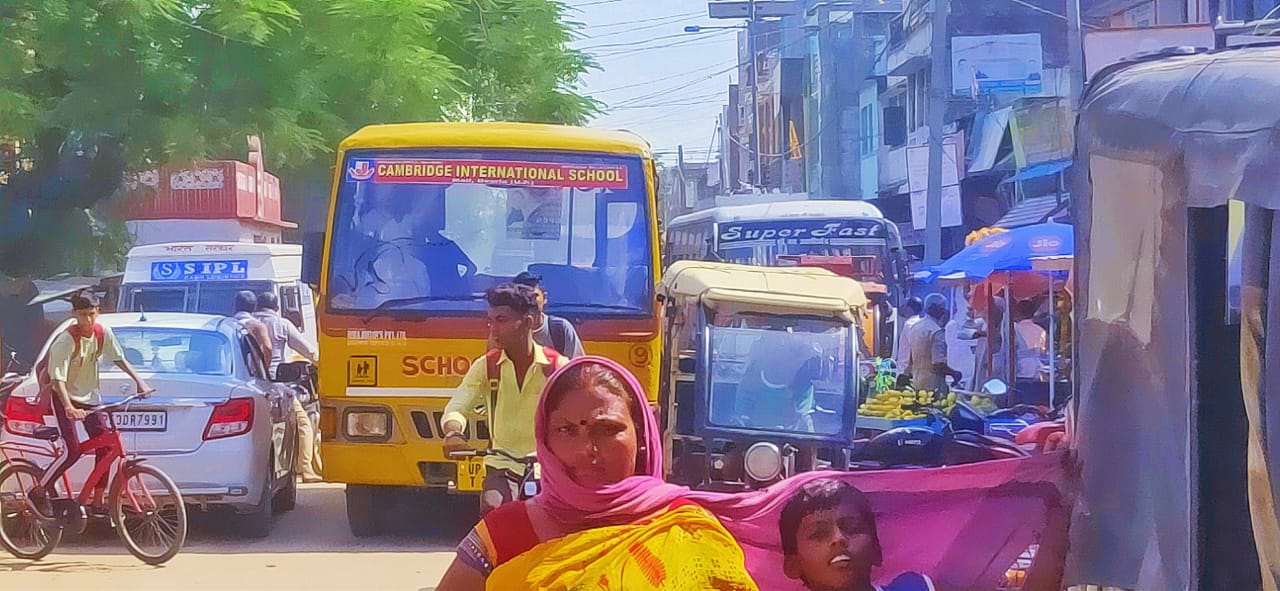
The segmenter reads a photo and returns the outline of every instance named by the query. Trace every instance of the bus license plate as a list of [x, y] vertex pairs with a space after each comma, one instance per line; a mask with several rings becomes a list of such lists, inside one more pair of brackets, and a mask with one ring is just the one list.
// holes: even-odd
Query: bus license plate
[[485, 472], [484, 457], [471, 457], [464, 461], [457, 461], [457, 490], [460, 492], [481, 492], [486, 471]]
[[128, 411], [112, 413], [112, 417], [119, 431], [167, 431], [167, 413], [163, 411], [152, 411], [146, 412]]

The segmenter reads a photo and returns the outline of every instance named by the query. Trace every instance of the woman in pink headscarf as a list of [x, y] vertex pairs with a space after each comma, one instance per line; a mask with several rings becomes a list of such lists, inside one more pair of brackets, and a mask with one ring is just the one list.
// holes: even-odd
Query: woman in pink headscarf
[[469, 591], [487, 588], [573, 588], [588, 581], [595, 588], [623, 588], [756, 590], [756, 586], [746, 571], [742, 550], [714, 516], [704, 508], [684, 499], [688, 489], [662, 482], [661, 436], [642, 389], [633, 375], [613, 361], [598, 357], [578, 357], [549, 378], [535, 417], [538, 456], [542, 467], [542, 492], [532, 500], [507, 504], [487, 514], [458, 547], [457, 556], [437, 588], [441, 591]]

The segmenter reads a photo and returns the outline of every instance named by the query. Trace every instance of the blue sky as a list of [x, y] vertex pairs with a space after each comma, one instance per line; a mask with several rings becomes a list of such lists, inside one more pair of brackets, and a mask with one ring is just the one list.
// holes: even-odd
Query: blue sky
[[687, 161], [705, 160], [716, 124], [716, 118], [726, 101], [727, 86], [736, 76], [736, 29], [687, 34], [683, 30], [686, 25], [724, 26], [741, 24], [736, 21], [709, 20], [705, 0], [567, 0], [570, 20], [583, 23], [575, 46], [595, 56], [601, 68], [585, 76], [585, 91], [609, 105], [606, 114], [592, 122], [592, 126], [629, 129], [647, 138], [662, 158], [674, 163], [676, 146], [684, 144]]

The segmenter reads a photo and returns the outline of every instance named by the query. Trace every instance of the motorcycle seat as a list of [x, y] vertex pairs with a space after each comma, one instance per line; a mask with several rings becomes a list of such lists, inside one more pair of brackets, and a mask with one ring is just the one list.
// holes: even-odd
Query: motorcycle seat
[[52, 442], [60, 438], [60, 433], [57, 428], [48, 426], [42, 426], [34, 429], [32, 436], [34, 438]]

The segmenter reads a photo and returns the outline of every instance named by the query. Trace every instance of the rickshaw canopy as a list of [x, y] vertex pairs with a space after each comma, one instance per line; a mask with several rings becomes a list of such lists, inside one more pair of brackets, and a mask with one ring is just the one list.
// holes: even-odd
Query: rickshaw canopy
[[857, 281], [821, 268], [799, 267], [762, 267], [702, 261], [678, 261], [669, 267], [658, 289], [659, 298], [686, 297], [697, 298], [705, 306], [718, 312], [733, 313], [751, 312], [808, 314], [841, 318], [851, 322], [854, 318], [854, 309], [864, 308], [868, 302], [866, 295]]

